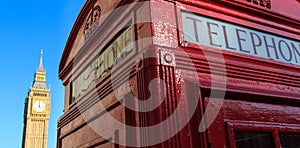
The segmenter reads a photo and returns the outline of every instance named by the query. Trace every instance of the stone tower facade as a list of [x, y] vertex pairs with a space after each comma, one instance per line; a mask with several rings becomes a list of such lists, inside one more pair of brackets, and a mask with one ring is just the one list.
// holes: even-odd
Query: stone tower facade
[[50, 103], [51, 101], [50, 90], [46, 85], [46, 73], [44, 69], [43, 62], [42, 58], [43, 52], [41, 51], [40, 63], [37, 69], [34, 77], [34, 81], [30, 89], [26, 98], [25, 104], [24, 117], [24, 128], [23, 135], [22, 148], [46, 148], [47, 146], [48, 132], [48, 126], [50, 115]]

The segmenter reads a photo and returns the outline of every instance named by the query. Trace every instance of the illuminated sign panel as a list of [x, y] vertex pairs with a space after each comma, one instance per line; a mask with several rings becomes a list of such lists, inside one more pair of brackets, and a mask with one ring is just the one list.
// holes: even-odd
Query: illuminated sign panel
[[184, 36], [184, 40], [188, 42], [220, 49], [235, 52], [278, 61], [298, 65], [300, 65], [300, 42], [266, 33], [243, 27], [230, 23], [224, 22], [219, 20], [206, 17], [192, 13], [186, 12], [182, 12], [183, 30]]
[[92, 61], [78, 77], [73, 81], [72, 88], [72, 99], [71, 103], [76, 98], [80, 96], [82, 92], [86, 91], [92, 84], [103, 76], [109, 71], [110, 71], [114, 64], [118, 63], [119, 62], [127, 56], [133, 49], [133, 44], [132, 27], [128, 27], [122, 31], [121, 32], [104, 50], [100, 50], [102, 51], [96, 58], [96, 59]]

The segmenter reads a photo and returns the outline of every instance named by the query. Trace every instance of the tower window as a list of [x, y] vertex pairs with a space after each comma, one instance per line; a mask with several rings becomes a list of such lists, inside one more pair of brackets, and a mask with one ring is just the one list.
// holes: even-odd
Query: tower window
[[44, 80], [44, 77], [37, 77], [38, 80]]
[[47, 94], [35, 93], [34, 92], [34, 96], [47, 97]]

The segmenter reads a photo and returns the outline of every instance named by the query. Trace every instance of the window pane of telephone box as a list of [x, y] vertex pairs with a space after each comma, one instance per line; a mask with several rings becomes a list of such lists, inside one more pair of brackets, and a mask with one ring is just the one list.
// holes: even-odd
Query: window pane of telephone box
[[300, 148], [300, 134], [293, 134], [283, 133], [279, 133], [280, 140], [282, 148]]
[[275, 147], [274, 142], [272, 135], [272, 133], [264, 132], [258, 132], [240, 131], [234, 131], [234, 135], [235, 139], [236, 148], [273, 148]]

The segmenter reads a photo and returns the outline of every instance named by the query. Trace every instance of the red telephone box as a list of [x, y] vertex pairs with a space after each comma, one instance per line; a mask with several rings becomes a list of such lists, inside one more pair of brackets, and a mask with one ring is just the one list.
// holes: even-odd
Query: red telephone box
[[167, 1], [161, 0], [139, 1], [130, 1], [88, 0], [83, 7], [75, 23], [66, 45], [61, 59], [59, 76], [66, 88], [64, 115], [58, 120], [58, 140], [57, 147], [168, 147], [196, 148], [201, 147], [263, 148], [272, 147], [296, 148], [300, 147], [300, 81], [300, 2], [296, 0], [207, 0], [195, 1], [189, 0]]

